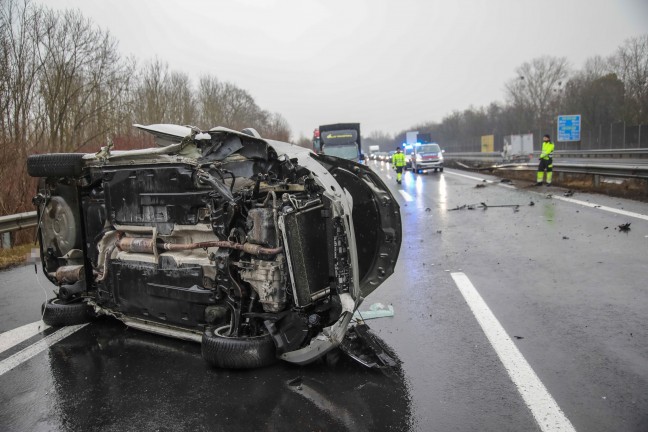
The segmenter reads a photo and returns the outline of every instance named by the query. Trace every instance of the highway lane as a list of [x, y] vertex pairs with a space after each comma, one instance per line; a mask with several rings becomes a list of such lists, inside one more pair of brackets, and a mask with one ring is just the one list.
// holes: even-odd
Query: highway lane
[[[512, 430], [555, 430], [555, 419], [538, 419], [521, 392], [528, 391], [510, 377], [517, 372], [501, 358], [513, 355], [497, 351], [456, 283], [457, 274], [466, 276], [575, 431], [648, 430], [648, 369], [647, 294], [642, 279], [645, 274], [648, 222], [641, 218], [606, 211], [606, 207], [647, 215], [646, 204], [590, 195], [574, 195], [575, 202], [561, 200], [561, 189], [517, 189], [479, 180], [496, 178], [452, 170], [424, 175], [407, 174], [399, 187], [386, 164], [370, 162], [390, 186], [402, 207], [404, 240], [396, 273], [364, 302], [363, 309], [375, 302], [392, 303], [396, 316], [369, 321], [372, 328], [397, 353], [403, 365], [391, 374], [369, 372], [344, 359], [335, 368], [321, 364], [299, 367], [283, 364], [255, 371], [234, 372], [209, 369], [201, 362], [198, 345], [141, 333], [106, 319], [87, 326], [0, 376], [0, 430], [66, 429], [71, 430], [114, 430], [169, 429], [221, 430], [248, 429], [281, 430], [298, 427], [305, 430]], [[37, 320], [44, 293], [35, 280], [33, 267], [27, 266], [0, 273], [0, 332]], [[0, 354], [0, 362], [41, 340], [45, 335], [39, 334]], [[486, 210], [451, 209], [484, 202], [490, 207]], [[631, 231], [625, 234], [614, 228], [631, 221]], [[517, 209], [492, 205], [520, 204]]]
[[[642, 203], [588, 194], [577, 194], [569, 198], [563, 196], [564, 190], [546, 187], [515, 189], [498, 183], [499, 179], [450, 170], [442, 174], [414, 175], [407, 173], [402, 189], [413, 198], [402, 209], [409, 223], [405, 228], [407, 238], [414, 242], [403, 247], [403, 256], [399, 263], [399, 275], [414, 275], [418, 272], [412, 263], [435, 265], [435, 275], [461, 270], [468, 275], [511, 337], [520, 336], [514, 342], [578, 430], [648, 430], [648, 402], [642, 389], [648, 388], [648, 328], [644, 318], [648, 309], [648, 297], [645, 286], [646, 253], [648, 246], [648, 206]], [[458, 206], [482, 203], [489, 205], [521, 204], [517, 212], [507, 208], [447, 211]], [[427, 285], [413, 278], [404, 284], [417, 291]], [[472, 178], [490, 178], [493, 182], [482, 188], [476, 188], [480, 181]], [[620, 233], [618, 225], [631, 222], [631, 232]], [[635, 217], [611, 212], [615, 209], [636, 213]], [[393, 177], [388, 167], [381, 165], [383, 175]], [[428, 249], [417, 246], [420, 241], [436, 246]], [[414, 301], [413, 306], [418, 310], [424, 302]]]

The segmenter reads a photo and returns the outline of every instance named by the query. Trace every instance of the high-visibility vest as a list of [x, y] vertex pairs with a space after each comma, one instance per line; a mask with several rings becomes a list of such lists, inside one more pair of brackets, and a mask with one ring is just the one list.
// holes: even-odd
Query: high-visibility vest
[[405, 166], [406, 162], [405, 161], [405, 155], [402, 153], [397, 152], [393, 155], [392, 160], [392, 164], [397, 167], [400, 167]]
[[554, 150], [555, 144], [550, 141], [546, 141], [548, 142], [543, 142], [542, 149], [541, 158], [547, 160], [551, 157]]

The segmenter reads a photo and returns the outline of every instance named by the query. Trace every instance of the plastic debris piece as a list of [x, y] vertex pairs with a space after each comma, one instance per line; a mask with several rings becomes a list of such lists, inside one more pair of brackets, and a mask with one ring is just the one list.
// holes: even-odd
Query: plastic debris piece
[[356, 311], [353, 316], [354, 319], [358, 320], [363, 320], [394, 316], [394, 310], [391, 304], [386, 306], [383, 304], [378, 302], [371, 305], [368, 310], [364, 311]]
[[630, 227], [631, 223], [626, 223], [618, 226], [619, 231], [622, 232], [628, 232], [630, 231]]

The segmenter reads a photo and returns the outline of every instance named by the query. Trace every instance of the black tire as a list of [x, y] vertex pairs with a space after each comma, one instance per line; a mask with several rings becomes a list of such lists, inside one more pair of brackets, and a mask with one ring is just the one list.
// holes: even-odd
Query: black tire
[[254, 337], [227, 337], [222, 334], [230, 327], [226, 326], [213, 330], [207, 330], [202, 337], [202, 345], [201, 350], [203, 359], [209, 364], [220, 368], [235, 369], [247, 369], [263, 367], [277, 362], [275, 345], [270, 334]]
[[85, 323], [90, 321], [90, 317], [88, 313], [88, 306], [83, 302], [76, 302], [68, 304], [64, 304], [59, 298], [53, 298], [42, 304], [41, 310], [44, 323], [50, 326], [56, 327], [74, 325]]
[[29, 175], [33, 177], [79, 177], [82, 171], [83, 159], [84, 154], [78, 153], [52, 153], [53, 154], [30, 155], [27, 160], [27, 170]]
[[439, 172], [443, 172], [444, 168], [442, 166], [440, 169], [439, 167]]

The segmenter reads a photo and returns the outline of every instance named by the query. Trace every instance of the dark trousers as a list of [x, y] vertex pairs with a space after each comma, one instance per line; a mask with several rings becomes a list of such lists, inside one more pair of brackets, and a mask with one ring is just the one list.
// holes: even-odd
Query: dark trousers
[[542, 172], [546, 170], [548, 172], [552, 172], [553, 170], [553, 160], [551, 157], [547, 159], [540, 159], [538, 170], [540, 172]]

